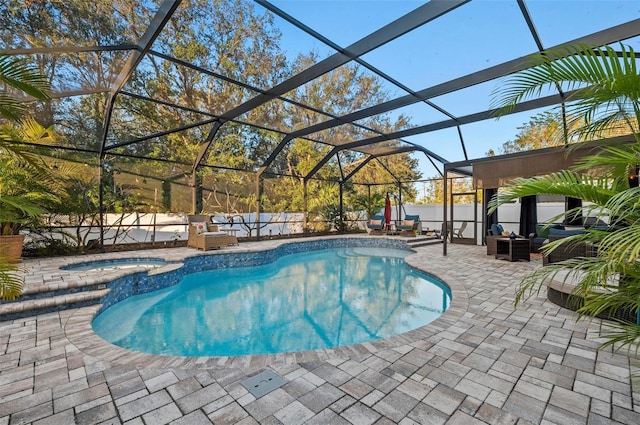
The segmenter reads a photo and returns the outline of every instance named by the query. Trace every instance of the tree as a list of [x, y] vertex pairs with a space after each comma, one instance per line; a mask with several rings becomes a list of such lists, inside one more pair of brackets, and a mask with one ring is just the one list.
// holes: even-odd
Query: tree
[[385, 204], [385, 196], [382, 192], [375, 191], [365, 194], [357, 194], [353, 195], [351, 203], [354, 208], [365, 211], [367, 215], [366, 219], [371, 219], [374, 215], [378, 214]]
[[[205, 193], [220, 197], [202, 207], [231, 210], [226, 206], [234, 204], [238, 213], [245, 212], [255, 191], [255, 181], [236, 169], [253, 172], [261, 166], [286, 133], [347, 113], [369, 107], [389, 98], [379, 79], [355, 64], [347, 64], [317, 78], [285, 95], [292, 103], [276, 98], [219, 127], [194, 176], [193, 166], [213, 126], [212, 119], [321, 60], [316, 52], [303, 53], [291, 61], [279, 47], [281, 36], [271, 12], [259, 12], [253, 3], [242, 0], [184, 0], [158, 36], [150, 53], [146, 54], [116, 99], [106, 140], [109, 155], [118, 155], [116, 167], [137, 169], [140, 174], [156, 177], [160, 180], [202, 181]], [[0, 31], [0, 40], [8, 47], [89, 46], [131, 45], [140, 39], [156, 8], [155, 3], [130, 0], [49, 2], [26, 2], [22, 0], [9, 0], [0, 4], [0, 13], [6, 18]], [[46, 125], [55, 124], [60, 145], [97, 151], [101, 146], [109, 97], [106, 93], [132, 52], [128, 50], [28, 55], [28, 59], [63, 95], [77, 89], [96, 93], [53, 100], [37, 110]], [[334, 145], [373, 136], [372, 132], [357, 125], [348, 124], [290, 141], [265, 173], [303, 178]], [[415, 180], [417, 164], [408, 153], [373, 161], [359, 173], [365, 183], [391, 180], [385, 166], [403, 181]], [[366, 155], [345, 151], [340, 153], [340, 165], [334, 156], [313, 177], [338, 181], [341, 165], [346, 168]], [[299, 211], [303, 205], [301, 185], [283, 185], [270, 204]], [[383, 132], [409, 127], [409, 118], [381, 114], [358, 123]], [[407, 183], [403, 188], [403, 198], [412, 200], [416, 191]], [[318, 185], [309, 185], [308, 199], [316, 198]], [[362, 192], [361, 186], [353, 184], [345, 195]], [[83, 153], [66, 152], [65, 157], [79, 159]], [[163, 173], [166, 160], [171, 162], [170, 174]], [[148, 137], [168, 130], [176, 130], [154, 137]], [[304, 110], [295, 102], [312, 107]], [[122, 147], [108, 148], [120, 142]], [[222, 199], [227, 192], [231, 198]]]
[[[516, 136], [514, 140], [505, 142], [500, 149], [498, 154], [507, 154], [564, 145], [566, 143], [576, 143], [584, 141], [584, 136], [578, 135], [577, 130], [585, 124], [581, 120], [575, 119], [567, 119], [567, 125], [573, 126], [565, 131], [565, 125], [562, 119], [561, 111], [556, 110], [540, 113], [531, 118], [528, 123], [518, 127], [519, 132]], [[626, 134], [623, 126], [616, 125], [610, 128], [604, 129], [600, 132], [600, 137], [612, 137]], [[496, 156], [495, 150], [491, 149], [485, 154], [488, 156]]]
[[[567, 92], [577, 90], [568, 97], [566, 107], [570, 117], [570, 136], [588, 140], [613, 132], [618, 133], [624, 128], [635, 137], [637, 143], [603, 148], [603, 152], [586, 158], [572, 169], [560, 171], [547, 176], [516, 180], [501, 193], [492, 208], [522, 196], [542, 194], [551, 194], [582, 199], [593, 204], [583, 208], [583, 215], [605, 210], [611, 218], [612, 231], [587, 229], [584, 234], [572, 236], [551, 243], [543, 249], [545, 254], [565, 244], [590, 242], [598, 245], [598, 257], [576, 258], [540, 268], [522, 280], [516, 295], [516, 304], [531, 295], [532, 291], [564, 269], [580, 280], [573, 293], [585, 299], [579, 310], [581, 317], [594, 317], [600, 313], [616, 310], [637, 311], [640, 307], [640, 264], [637, 260], [640, 255], [640, 213], [636, 207], [640, 189], [629, 185], [628, 175], [640, 161], [640, 75], [637, 70], [635, 53], [631, 47], [620, 45], [620, 53], [608, 46], [597, 48], [578, 44], [533, 57], [535, 66], [509, 77], [496, 94], [496, 105], [502, 113], [510, 111], [518, 102], [534, 96], [546, 88], [554, 88], [557, 83]], [[640, 345], [640, 324], [617, 321], [604, 344], [638, 349]], [[618, 286], [610, 284], [621, 276]], [[561, 216], [576, 213], [572, 209]], [[595, 176], [589, 174], [595, 170], [599, 173]]]
[[[506, 154], [557, 146], [564, 144], [562, 117], [557, 113], [546, 111], [531, 118], [529, 122], [517, 128], [519, 131], [514, 140], [505, 142], [499, 150], [498, 154]], [[491, 150], [485, 155], [490, 156], [494, 156], [495, 152]]]
[[[438, 204], [442, 205], [444, 201], [444, 188], [442, 182], [442, 178], [435, 177], [424, 183], [424, 196], [421, 203], [426, 204]], [[448, 188], [448, 193], [449, 197], [453, 193], [469, 193], [474, 191], [471, 179], [467, 178], [452, 178]], [[453, 197], [454, 203], [465, 204], [473, 203], [474, 199], [473, 195], [462, 195]]]

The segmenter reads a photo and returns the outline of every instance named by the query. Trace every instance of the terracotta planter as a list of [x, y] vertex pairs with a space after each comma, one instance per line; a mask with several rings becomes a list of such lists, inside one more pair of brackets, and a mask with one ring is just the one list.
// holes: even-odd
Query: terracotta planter
[[6, 236], [0, 236], [0, 257], [4, 257], [6, 259], [11, 263], [16, 263], [22, 261], [22, 252], [25, 235], [10, 235]]

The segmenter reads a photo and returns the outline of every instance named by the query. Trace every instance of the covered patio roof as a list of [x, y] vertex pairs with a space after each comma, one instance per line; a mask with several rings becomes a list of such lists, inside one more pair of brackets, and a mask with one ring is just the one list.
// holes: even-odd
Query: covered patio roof
[[507, 184], [516, 177], [528, 178], [548, 174], [569, 168], [586, 156], [596, 154], [605, 146], [637, 142], [632, 135], [628, 135], [594, 141], [540, 149], [455, 162], [445, 164], [445, 175], [456, 176], [472, 177], [474, 189], [483, 189], [498, 188]]

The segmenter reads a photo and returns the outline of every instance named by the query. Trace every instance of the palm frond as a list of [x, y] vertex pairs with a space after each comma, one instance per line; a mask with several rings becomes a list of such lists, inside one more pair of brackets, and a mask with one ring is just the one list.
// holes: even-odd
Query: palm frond
[[0, 257], [0, 299], [12, 300], [18, 297], [22, 292], [24, 283], [22, 278], [15, 274], [18, 269], [15, 265], [8, 263], [5, 259]]
[[[45, 76], [41, 75], [38, 70], [18, 58], [5, 55], [0, 55], [0, 83], [5, 86], [37, 99], [44, 100], [49, 98], [48, 93], [49, 84]], [[8, 93], [4, 92], [0, 94], [0, 115], [11, 120], [16, 121], [29, 109], [23, 101]]]
[[602, 348], [613, 347], [617, 350], [626, 347], [630, 354], [635, 346], [634, 355], [637, 355], [640, 349], [640, 345], [636, 342], [640, 339], [640, 325], [623, 322], [613, 322], [607, 325], [609, 326], [602, 332], [602, 336], [607, 339], [601, 346]]
[[577, 171], [591, 171], [595, 169], [600, 169], [603, 177], [614, 179], [626, 182], [630, 165], [640, 163], [640, 145], [636, 144], [618, 144], [616, 145], [604, 146], [599, 154], [589, 155], [577, 161], [573, 169]]
[[569, 119], [570, 127], [569, 135], [585, 139], [591, 139], [606, 132], [613, 125], [626, 125], [629, 134], [638, 134], [638, 128], [640, 89], [640, 76], [637, 71], [635, 53], [631, 47], [621, 44], [619, 53], [609, 46], [597, 48], [582, 44], [578, 44], [554, 49], [531, 56], [531, 67], [507, 77], [501, 81], [499, 86], [492, 92], [491, 107], [497, 111], [496, 116], [510, 113], [518, 103], [537, 97], [546, 90], [554, 91], [559, 87], [570, 94], [566, 100], [565, 106]]
[[599, 244], [600, 249], [610, 258], [610, 261], [618, 267], [635, 260], [640, 256], [640, 232], [637, 226], [628, 226], [630, 227], [620, 228], [613, 232], [606, 232]]
[[45, 76], [39, 73], [36, 68], [28, 64], [19, 58], [6, 55], [0, 55], [0, 82], [14, 88], [38, 99], [47, 99], [48, 95], [47, 91], [49, 86], [48, 82]]

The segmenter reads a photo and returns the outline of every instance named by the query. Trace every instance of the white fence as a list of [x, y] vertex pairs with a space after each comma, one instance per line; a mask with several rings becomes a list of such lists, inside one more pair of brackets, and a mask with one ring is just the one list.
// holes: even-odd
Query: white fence
[[[188, 213], [133, 213], [125, 215], [113, 214], [104, 214], [104, 234], [105, 244], [117, 244], [143, 242], [167, 242], [175, 240], [186, 240], [188, 236]], [[299, 213], [263, 213], [260, 217], [260, 236], [274, 236], [301, 233], [303, 214]], [[245, 214], [241, 216], [227, 217], [214, 214], [213, 219], [221, 228], [236, 229], [236, 236], [241, 237], [249, 236], [249, 230], [252, 236], [256, 236], [256, 214]], [[100, 226], [81, 226], [80, 233], [82, 238], [87, 241], [100, 239]], [[60, 234], [62, 232], [75, 235], [77, 227], [64, 226], [56, 227], [56, 233]], [[64, 221], [64, 217], [57, 217], [57, 221]], [[62, 238], [61, 234], [56, 238]]]
[[[132, 213], [127, 215], [105, 214], [105, 243], [167, 242], [175, 240], [186, 240], [188, 236], [187, 213]], [[284, 236], [303, 233], [303, 213], [262, 213], [260, 217], [260, 233], [261, 237], [276, 236]], [[422, 230], [431, 229], [441, 230], [443, 221], [443, 205], [418, 205], [406, 204], [401, 206], [392, 205], [392, 220], [403, 219], [406, 214], [420, 216]], [[237, 237], [256, 236], [256, 214], [245, 214], [231, 218], [215, 214], [212, 219], [222, 228], [237, 229]], [[499, 206], [498, 217], [505, 230], [519, 232], [520, 203], [512, 203]], [[468, 224], [463, 233], [463, 237], [472, 238], [474, 234], [473, 224], [474, 214], [472, 204], [455, 204], [453, 210], [454, 227], [458, 228], [465, 220]], [[542, 202], [537, 204], [538, 222], [547, 222], [564, 211], [564, 202]], [[81, 233], [86, 241], [100, 238], [100, 230], [98, 226], [86, 227], [82, 228]], [[482, 233], [482, 206], [477, 206], [477, 233], [480, 241]], [[75, 233], [76, 227], [60, 227], [59, 230]], [[360, 221], [357, 226], [362, 229], [366, 229], [366, 222]], [[446, 213], [450, 215], [449, 206]], [[452, 219], [449, 215], [448, 220]]]

